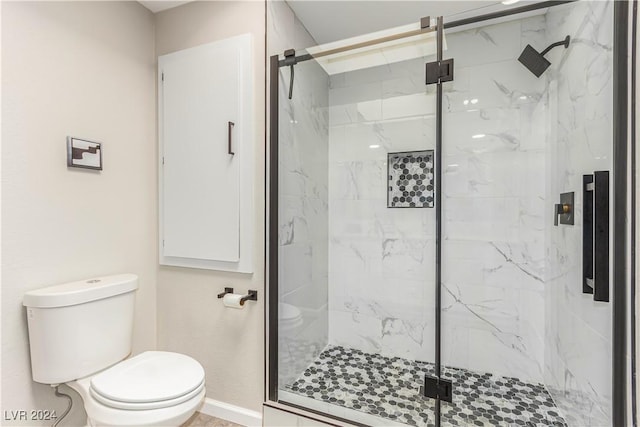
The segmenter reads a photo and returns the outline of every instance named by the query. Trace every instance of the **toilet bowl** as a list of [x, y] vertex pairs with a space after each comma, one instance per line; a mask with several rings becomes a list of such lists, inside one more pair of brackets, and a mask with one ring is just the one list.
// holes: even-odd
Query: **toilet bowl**
[[304, 321], [301, 311], [296, 307], [292, 305], [285, 303], [280, 302], [279, 305], [279, 311], [278, 315], [279, 319], [279, 326], [280, 330], [291, 330], [296, 328], [302, 325]]
[[134, 301], [137, 288], [137, 277], [131, 273], [97, 278], [34, 290], [25, 294], [23, 302], [27, 310], [32, 376], [35, 382], [53, 385], [66, 384], [80, 394], [87, 414], [88, 426], [125, 426], [129, 427], [148, 426], [178, 427], [193, 415], [205, 398], [205, 373], [200, 363], [188, 356], [172, 352], [148, 351], [129, 358], [132, 340]]
[[187, 356], [171, 352], [149, 351], [125, 360], [97, 374], [67, 383], [67, 385], [79, 393], [83, 399], [89, 426], [179, 426], [191, 416], [202, 402], [205, 394], [204, 370], [198, 362]]

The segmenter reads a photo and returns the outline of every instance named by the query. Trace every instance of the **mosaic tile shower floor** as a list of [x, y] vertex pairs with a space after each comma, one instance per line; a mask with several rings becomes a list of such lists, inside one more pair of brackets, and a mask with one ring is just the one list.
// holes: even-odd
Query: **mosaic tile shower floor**
[[[413, 426], [434, 426], [433, 400], [422, 398], [417, 391], [423, 380], [424, 374], [434, 375], [433, 363], [413, 361], [396, 357], [391, 358], [338, 346], [328, 346], [318, 357], [293, 383], [286, 387], [288, 391], [307, 397], [345, 407]], [[442, 402], [442, 426], [497, 426], [566, 427], [566, 423], [543, 385], [526, 383], [514, 378], [495, 376], [489, 373], [478, 373], [462, 369], [444, 367], [444, 377], [454, 380], [454, 396], [453, 403]]]

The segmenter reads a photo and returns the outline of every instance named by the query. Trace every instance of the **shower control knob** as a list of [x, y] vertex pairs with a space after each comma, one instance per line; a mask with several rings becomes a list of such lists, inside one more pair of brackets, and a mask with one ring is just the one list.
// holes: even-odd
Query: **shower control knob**
[[555, 204], [555, 208], [554, 225], [558, 226], [559, 217], [562, 215], [570, 214], [571, 212], [571, 206], [567, 204]]
[[573, 207], [574, 203], [574, 193], [572, 192], [570, 193], [562, 193], [560, 196], [560, 203], [555, 204], [554, 219], [554, 225], [558, 226], [559, 222], [561, 224], [573, 225], [574, 223]]

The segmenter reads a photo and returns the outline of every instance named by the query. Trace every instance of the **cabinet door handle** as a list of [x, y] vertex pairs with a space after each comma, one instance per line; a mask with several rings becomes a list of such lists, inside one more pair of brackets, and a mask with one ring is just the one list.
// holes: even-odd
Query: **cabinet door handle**
[[609, 298], [609, 171], [597, 171], [592, 175], [583, 175], [583, 293], [589, 293], [594, 295], [594, 300], [608, 302]]
[[232, 130], [235, 125], [235, 123], [230, 121], [228, 123], [228, 154], [233, 156], [235, 153], [232, 148]]

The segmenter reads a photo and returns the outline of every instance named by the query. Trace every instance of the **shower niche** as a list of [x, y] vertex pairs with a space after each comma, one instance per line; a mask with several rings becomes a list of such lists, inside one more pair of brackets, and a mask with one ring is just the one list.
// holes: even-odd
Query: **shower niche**
[[434, 208], [434, 174], [433, 150], [420, 151], [399, 153], [388, 153], [387, 165], [389, 181], [387, 202], [387, 206], [391, 208], [402, 208], [406, 207], [419, 208]]

